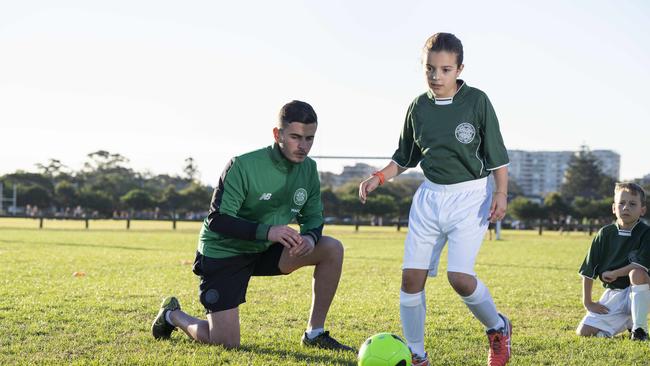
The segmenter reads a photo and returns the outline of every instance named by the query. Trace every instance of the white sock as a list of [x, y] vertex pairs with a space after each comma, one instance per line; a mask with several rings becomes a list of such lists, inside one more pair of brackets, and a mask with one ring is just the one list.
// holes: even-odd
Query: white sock
[[475, 291], [470, 295], [466, 297], [460, 297], [468, 307], [475, 317], [485, 326], [486, 330], [495, 329], [499, 329], [505, 326], [505, 324], [497, 312], [496, 307], [488, 289], [478, 278], [476, 278], [477, 284]]
[[633, 330], [640, 328], [644, 329], [647, 334], [648, 328], [648, 312], [650, 305], [650, 286], [647, 284], [642, 284], [640, 285], [632, 285], [630, 294], [631, 304], [631, 311], [633, 323]]
[[400, 290], [400, 315], [404, 335], [411, 352], [419, 356], [425, 356], [424, 343], [424, 332], [426, 312], [425, 290], [417, 293], [409, 294]]
[[171, 311], [167, 311], [166, 313], [165, 311], [165, 319], [167, 323], [173, 326], [175, 326], [170, 317]]
[[316, 328], [311, 330], [307, 329], [306, 331], [307, 337], [310, 339], [312, 339], [323, 333], [324, 333], [324, 328]]

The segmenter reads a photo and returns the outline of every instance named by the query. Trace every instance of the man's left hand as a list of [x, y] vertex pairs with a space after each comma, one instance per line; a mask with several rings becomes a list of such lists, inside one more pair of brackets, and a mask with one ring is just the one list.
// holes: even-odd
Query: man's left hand
[[311, 236], [307, 235], [301, 235], [302, 241], [300, 244], [290, 249], [289, 253], [291, 256], [302, 257], [310, 254], [314, 249], [315, 245], [314, 240]]

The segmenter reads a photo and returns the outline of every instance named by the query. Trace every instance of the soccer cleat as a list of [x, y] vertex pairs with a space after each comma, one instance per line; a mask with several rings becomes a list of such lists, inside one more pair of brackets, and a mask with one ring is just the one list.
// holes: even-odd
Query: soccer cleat
[[630, 339], [636, 341], [646, 341], [649, 339], [648, 334], [643, 328], [638, 328], [631, 332], [631, 334]]
[[309, 338], [305, 332], [302, 337], [301, 342], [304, 346], [313, 347], [324, 349], [357, 352], [352, 348], [342, 344], [335, 339], [329, 335], [329, 331], [325, 331], [312, 339]]
[[413, 353], [411, 354], [412, 358], [412, 366], [429, 366], [428, 354], [426, 352], [424, 356], [419, 356]]
[[154, 338], [159, 339], [167, 339], [171, 337], [171, 333], [177, 328], [169, 324], [166, 320], [166, 313], [170, 311], [179, 310], [181, 309], [180, 305], [178, 301], [175, 297], [167, 297], [162, 301], [159, 312], [152, 324], [151, 330]]
[[502, 366], [506, 365], [511, 355], [511, 342], [512, 326], [508, 318], [501, 314], [499, 314], [504, 323], [504, 327], [497, 330], [491, 329], [487, 333], [490, 348], [488, 358], [488, 366]]

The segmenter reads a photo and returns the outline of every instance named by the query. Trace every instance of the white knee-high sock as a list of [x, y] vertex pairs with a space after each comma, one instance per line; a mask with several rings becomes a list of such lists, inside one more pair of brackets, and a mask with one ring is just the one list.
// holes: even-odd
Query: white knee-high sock
[[461, 298], [476, 318], [485, 326], [486, 330], [495, 329], [499, 329], [505, 325], [498, 313], [493, 300], [487, 287], [477, 278], [477, 285], [475, 291], [470, 295], [465, 297], [461, 296]]
[[650, 285], [646, 284], [642, 284], [640, 285], [632, 285], [630, 294], [631, 304], [631, 311], [633, 323], [633, 329], [641, 328], [648, 332], [648, 313], [650, 305]]
[[424, 356], [424, 332], [426, 312], [425, 292], [423, 291], [417, 293], [409, 294], [403, 291], [400, 292], [400, 313], [403, 333], [412, 352], [420, 356]]

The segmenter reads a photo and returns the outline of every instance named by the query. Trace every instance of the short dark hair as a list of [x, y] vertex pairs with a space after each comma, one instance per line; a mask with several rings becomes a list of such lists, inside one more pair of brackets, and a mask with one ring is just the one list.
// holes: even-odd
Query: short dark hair
[[451, 53], [455, 53], [457, 57], [457, 66], [462, 65], [463, 61], [463, 47], [461, 42], [454, 34], [448, 33], [440, 32], [433, 35], [427, 39], [423, 48], [423, 52], [437, 51], [446, 51]]
[[615, 186], [615, 191], [614, 189], [615, 194], [621, 191], [627, 191], [636, 196], [638, 195], [640, 197], [641, 205], [646, 207], [646, 195], [644, 189], [639, 185], [635, 183], [631, 182], [617, 182]]
[[317, 123], [317, 115], [312, 106], [305, 102], [293, 100], [282, 107], [279, 113], [278, 122], [279, 127], [283, 127], [293, 122], [299, 122], [305, 124]]

